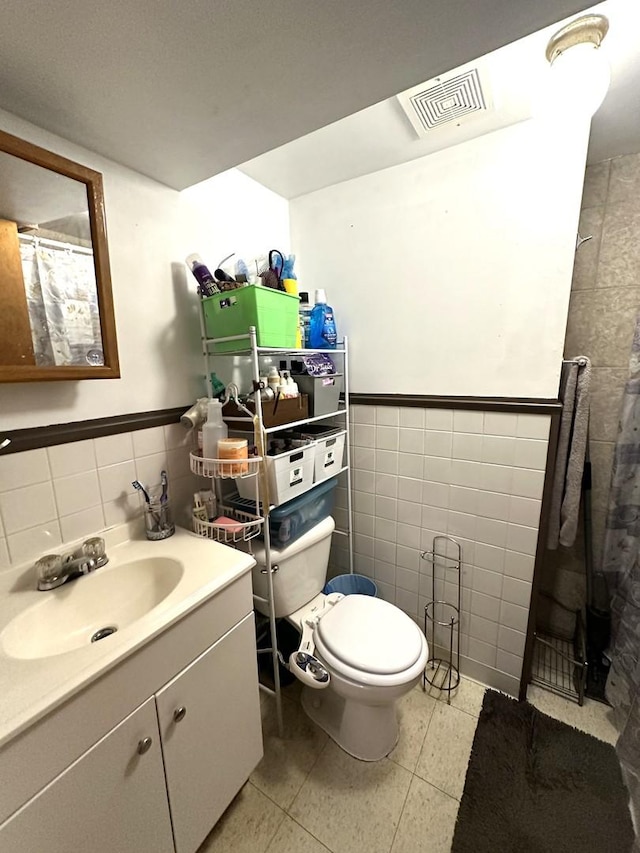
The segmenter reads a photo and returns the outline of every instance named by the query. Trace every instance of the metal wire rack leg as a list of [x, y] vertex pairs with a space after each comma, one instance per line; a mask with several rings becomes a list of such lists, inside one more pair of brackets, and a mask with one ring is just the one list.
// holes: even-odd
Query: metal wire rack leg
[[[423, 675], [423, 691], [427, 683], [447, 693], [447, 703], [451, 704], [451, 693], [458, 687], [460, 680], [460, 623], [461, 601], [461, 565], [462, 555], [460, 543], [450, 537], [442, 536], [434, 536], [432, 549], [422, 553], [420, 557], [432, 563], [432, 600], [425, 606], [424, 621], [424, 629], [431, 655], [428, 660]], [[443, 586], [445, 582], [447, 570], [457, 572], [457, 604], [436, 597], [436, 570], [439, 566], [443, 569]], [[437, 655], [436, 625], [448, 630], [448, 642], [440, 646], [442, 654]], [[454, 547], [454, 557], [438, 550], [438, 543], [451, 543]]]

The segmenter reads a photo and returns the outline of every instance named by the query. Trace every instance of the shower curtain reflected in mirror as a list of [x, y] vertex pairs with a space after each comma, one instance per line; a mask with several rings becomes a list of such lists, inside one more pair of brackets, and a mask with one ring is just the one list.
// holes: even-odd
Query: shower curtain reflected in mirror
[[636, 320], [629, 367], [629, 376], [625, 386], [611, 480], [603, 557], [603, 569], [607, 576], [611, 595], [612, 621], [611, 668], [607, 682], [606, 695], [613, 706], [617, 728], [620, 733], [616, 748], [631, 797], [636, 833], [640, 831], [640, 540], [640, 314]]
[[90, 248], [43, 239], [20, 234], [20, 250], [36, 366], [104, 364], [93, 252]]

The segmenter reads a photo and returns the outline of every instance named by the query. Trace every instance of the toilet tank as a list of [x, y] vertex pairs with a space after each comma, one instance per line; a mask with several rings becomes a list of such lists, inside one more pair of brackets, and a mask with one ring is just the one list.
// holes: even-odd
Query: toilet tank
[[[331, 536], [335, 527], [334, 519], [327, 517], [286, 548], [279, 550], [271, 549], [272, 566], [277, 566], [279, 570], [273, 573], [273, 589], [276, 618], [287, 616], [304, 605], [321, 592], [325, 584], [331, 543]], [[264, 544], [253, 547], [253, 555], [257, 562], [252, 572], [252, 577], [255, 609], [265, 615], [269, 614], [267, 575], [262, 573], [266, 563]]]

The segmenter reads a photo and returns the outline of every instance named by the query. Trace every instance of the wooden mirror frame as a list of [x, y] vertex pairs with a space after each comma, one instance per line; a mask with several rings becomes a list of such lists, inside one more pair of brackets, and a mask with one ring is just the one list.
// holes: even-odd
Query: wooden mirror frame
[[38, 381], [96, 379], [111, 379], [120, 377], [116, 332], [107, 241], [102, 175], [96, 171], [0, 130], [0, 152], [7, 153], [85, 184], [86, 188], [92, 241], [104, 362], [103, 366], [56, 366], [46, 367], [30, 365], [0, 366], [0, 383]]

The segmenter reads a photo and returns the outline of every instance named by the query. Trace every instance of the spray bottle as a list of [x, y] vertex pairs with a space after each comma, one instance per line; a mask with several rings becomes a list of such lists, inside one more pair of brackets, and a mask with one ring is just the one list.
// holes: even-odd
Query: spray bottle
[[218, 459], [218, 444], [219, 440], [228, 437], [228, 429], [222, 418], [222, 403], [218, 400], [210, 400], [208, 404], [207, 416], [207, 420], [202, 429], [203, 437], [203, 457], [206, 459]]
[[199, 255], [194, 253], [188, 256], [185, 261], [199, 285], [199, 293], [202, 298], [214, 295], [220, 292], [214, 277], [204, 263]]

